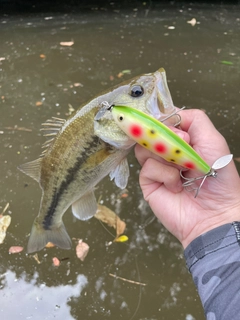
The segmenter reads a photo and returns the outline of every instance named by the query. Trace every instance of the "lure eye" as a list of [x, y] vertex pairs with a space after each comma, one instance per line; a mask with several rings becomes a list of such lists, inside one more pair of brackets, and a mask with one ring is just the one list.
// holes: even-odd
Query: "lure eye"
[[117, 117], [120, 122], [122, 122], [124, 119], [124, 115], [123, 114], [119, 114], [118, 117]]
[[142, 86], [140, 85], [135, 85], [131, 87], [130, 95], [133, 97], [139, 97], [143, 95], [144, 94], [144, 90]]

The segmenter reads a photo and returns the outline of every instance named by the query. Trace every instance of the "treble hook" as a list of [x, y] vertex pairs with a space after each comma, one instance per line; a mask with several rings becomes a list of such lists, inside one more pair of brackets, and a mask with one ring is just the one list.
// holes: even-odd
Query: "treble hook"
[[176, 127], [180, 125], [181, 121], [181, 117], [178, 113], [186, 108], [184, 105], [183, 107], [178, 110], [176, 110], [171, 114], [166, 117], [162, 120], [160, 120], [162, 123], [172, 117], [175, 116], [179, 119], [178, 120], [174, 125], [174, 127]]
[[[196, 189], [195, 197], [194, 195], [195, 199], [199, 193], [199, 192], [205, 181], [208, 177], [211, 177], [216, 178], [217, 176], [217, 170], [221, 169], [228, 165], [231, 160], [232, 160], [233, 156], [234, 155], [230, 154], [221, 157], [215, 161], [212, 167], [208, 173], [202, 176], [197, 177], [193, 178], [188, 178], [183, 175], [183, 170], [180, 170], [180, 177], [185, 181], [182, 185], [186, 190], [187, 191], [195, 191]], [[195, 182], [199, 180], [202, 180], [199, 186], [197, 187], [192, 187], [195, 183]]]
[[94, 120], [97, 121], [99, 120], [105, 115], [106, 111], [111, 110], [111, 108], [115, 105], [111, 105], [106, 101], [102, 101], [100, 104], [100, 109], [95, 116]]

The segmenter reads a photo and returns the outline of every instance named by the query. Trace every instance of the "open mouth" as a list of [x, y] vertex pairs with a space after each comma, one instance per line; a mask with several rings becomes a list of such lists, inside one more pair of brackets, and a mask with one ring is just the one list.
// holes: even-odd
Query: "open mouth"
[[166, 73], [164, 69], [162, 68], [160, 68], [157, 72], [157, 101], [158, 107], [161, 113], [161, 114], [165, 115], [164, 114], [168, 115], [174, 112], [175, 111], [175, 107], [172, 100], [171, 94], [169, 90], [167, 82]]

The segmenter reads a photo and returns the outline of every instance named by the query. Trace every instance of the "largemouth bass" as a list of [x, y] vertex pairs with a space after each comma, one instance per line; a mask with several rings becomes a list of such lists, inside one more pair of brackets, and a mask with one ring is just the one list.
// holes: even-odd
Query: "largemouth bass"
[[[153, 73], [139, 76], [125, 82], [105, 93], [95, 98], [82, 107], [72, 116], [67, 120], [53, 118], [45, 122], [42, 129], [50, 139], [44, 145], [45, 149], [40, 158], [34, 161], [21, 165], [19, 169], [37, 181], [42, 189], [42, 195], [39, 212], [33, 224], [26, 252], [30, 253], [41, 250], [49, 241], [63, 249], [70, 249], [71, 241], [62, 221], [62, 216], [71, 205], [73, 214], [79, 219], [84, 220], [91, 218], [96, 212], [97, 204], [94, 194], [94, 187], [108, 174], [118, 187], [125, 188], [127, 184], [129, 175], [129, 169], [126, 157], [135, 143], [118, 126], [112, 118], [111, 113], [107, 113], [98, 121], [93, 121], [96, 115], [102, 107], [105, 100], [108, 104], [127, 105], [142, 111], [160, 120], [173, 113], [175, 109], [168, 88], [164, 68]], [[111, 138], [107, 140], [104, 138], [107, 132], [111, 132]]]

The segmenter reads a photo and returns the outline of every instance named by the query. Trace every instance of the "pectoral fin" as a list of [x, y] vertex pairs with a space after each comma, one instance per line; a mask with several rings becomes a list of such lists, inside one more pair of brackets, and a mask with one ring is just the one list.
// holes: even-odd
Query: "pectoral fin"
[[18, 169], [38, 182], [40, 181], [41, 168], [41, 164], [42, 158], [39, 158], [39, 159], [23, 164], [19, 166], [18, 165]]
[[128, 162], [126, 158], [124, 158], [120, 163], [114, 170], [110, 172], [110, 179], [113, 180], [114, 178], [115, 183], [119, 188], [123, 189], [127, 186], [129, 175], [129, 169]]
[[93, 216], [94, 216], [97, 210], [97, 204], [95, 196], [93, 191], [90, 191], [75, 202], [72, 205], [72, 209], [73, 215], [77, 218], [81, 220], [85, 220], [89, 219]]

